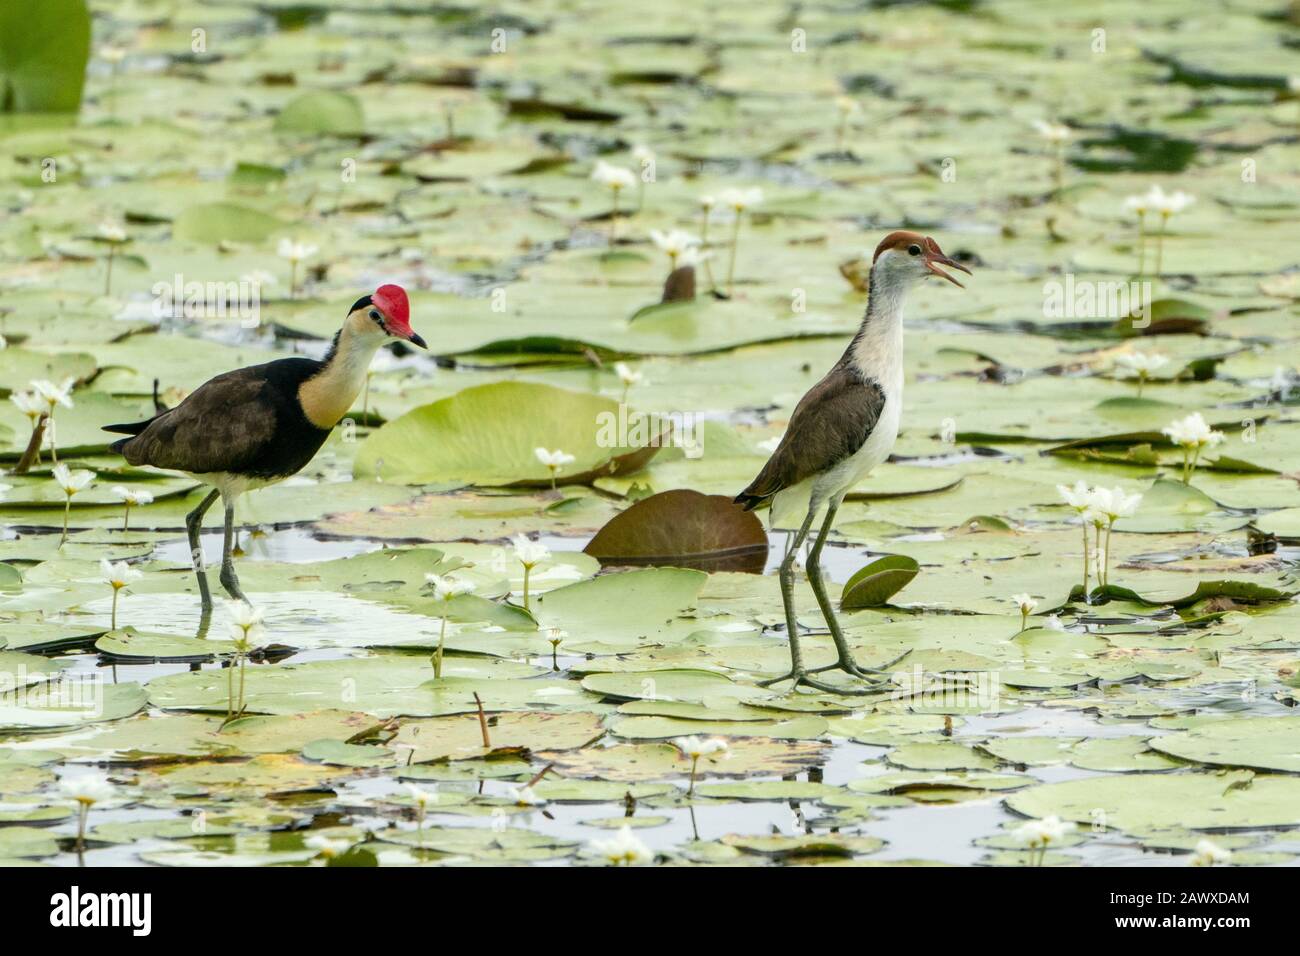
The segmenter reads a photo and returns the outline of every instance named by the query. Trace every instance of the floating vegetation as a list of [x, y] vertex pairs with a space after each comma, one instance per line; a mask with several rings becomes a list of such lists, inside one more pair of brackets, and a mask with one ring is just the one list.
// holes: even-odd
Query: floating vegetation
[[[1197, 866], [1295, 864], [1300, 811], [1300, 644], [1294, 545], [1300, 541], [1300, 321], [1294, 27], [1257, 2], [1214, 10], [1214, 42], [1180, 25], [1193, 0], [1105, 5], [1102, 34], [1057, 3], [913, 3], [858, 5], [683, 4], [644, 9], [542, 0], [502, 11], [345, 0], [198, 6], [44, 0], [0, 7], [0, 202], [0, 662], [0, 861], [179, 866], [823, 864], [1139, 865], [1170, 854]], [[291, 479], [241, 495], [230, 555], [247, 600], [205, 613], [193, 573], [223, 548], [219, 523], [187, 540], [206, 477], [126, 463], [102, 426], [150, 419], [224, 371], [296, 356], [320, 359], [355, 302], [382, 283], [401, 283], [428, 353], [388, 340], [318, 454]], [[867, 308], [873, 248], [895, 228], [923, 231], [973, 272], [964, 291], [919, 286], [908, 305], [901, 430], [891, 458], [846, 494], [822, 554], [789, 554], [804, 666], [822, 680], [790, 688], [790, 631], [775, 573], [807, 511], [807, 489], [753, 513], [732, 504], [780, 443], [798, 401], [842, 355]], [[871, 682], [826, 668], [842, 658], [817, 604], [828, 593], [846, 646]], [[14, 47], [59, 50], [41, 71], [10, 59]], [[943, 808], [961, 807], [961, 828], [933, 825]]]

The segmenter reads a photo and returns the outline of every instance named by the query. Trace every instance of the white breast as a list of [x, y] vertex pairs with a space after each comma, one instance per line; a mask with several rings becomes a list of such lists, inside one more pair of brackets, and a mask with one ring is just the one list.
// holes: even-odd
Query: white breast
[[853, 362], [865, 377], [879, 384], [885, 399], [880, 418], [863, 445], [857, 452], [820, 477], [814, 486], [813, 495], [818, 499], [838, 497], [846, 493], [888, 458], [896, 441], [902, 417], [904, 371], [903, 366], [903, 328], [900, 301], [897, 306], [873, 317], [859, 338], [852, 353]]

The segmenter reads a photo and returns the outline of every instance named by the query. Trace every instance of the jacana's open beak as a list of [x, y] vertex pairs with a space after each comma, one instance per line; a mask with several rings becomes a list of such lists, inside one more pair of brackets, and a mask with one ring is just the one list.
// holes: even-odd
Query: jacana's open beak
[[926, 255], [925, 265], [931, 272], [951, 282], [959, 287], [964, 288], [964, 285], [951, 275], [938, 268], [939, 265], [947, 266], [961, 271], [969, 275], [971, 274], [969, 269], [955, 260], [944, 255], [931, 253]]

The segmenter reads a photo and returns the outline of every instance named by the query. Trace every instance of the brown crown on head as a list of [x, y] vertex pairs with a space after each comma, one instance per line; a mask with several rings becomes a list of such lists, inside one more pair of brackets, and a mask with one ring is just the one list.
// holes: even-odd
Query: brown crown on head
[[905, 251], [907, 247], [913, 244], [919, 244], [932, 254], [943, 255], [942, 251], [935, 241], [931, 238], [912, 231], [900, 230], [888, 234], [877, 246], [873, 256], [873, 265], [883, 252], [889, 249], [897, 249]]

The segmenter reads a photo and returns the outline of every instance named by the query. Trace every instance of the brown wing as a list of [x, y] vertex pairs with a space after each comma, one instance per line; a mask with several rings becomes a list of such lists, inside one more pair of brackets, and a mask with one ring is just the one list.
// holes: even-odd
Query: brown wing
[[796, 408], [784, 437], [756, 479], [734, 500], [751, 510], [767, 498], [814, 475], [827, 471], [859, 450], [865, 442], [878, 421], [885, 402], [883, 391], [877, 383], [863, 377], [851, 367], [837, 366], [802, 398]]
[[197, 473], [247, 470], [272, 441], [276, 427], [275, 404], [267, 401], [264, 391], [268, 381], [261, 367], [250, 367], [219, 375], [198, 388], [176, 407], [157, 416], [135, 437], [115, 445], [132, 465], [147, 464], [162, 468]]

